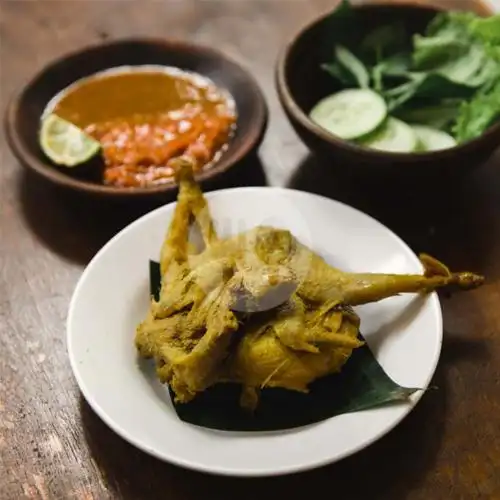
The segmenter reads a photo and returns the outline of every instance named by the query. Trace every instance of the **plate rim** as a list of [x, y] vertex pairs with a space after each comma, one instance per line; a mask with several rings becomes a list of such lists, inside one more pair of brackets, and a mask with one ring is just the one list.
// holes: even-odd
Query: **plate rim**
[[[106, 252], [109, 247], [125, 233], [142, 224], [149, 218], [153, 218], [159, 213], [176, 205], [177, 199], [150, 211], [128, 224], [108, 240], [96, 253], [85, 267], [75, 286], [70, 301], [66, 321], [66, 345], [71, 369], [81, 395], [100, 419], [114, 432], [131, 445], [163, 462], [205, 474], [230, 477], [268, 477], [294, 474], [323, 467], [340, 461], [369, 447], [392, 431], [412, 412], [428, 388], [437, 368], [442, 353], [443, 333], [443, 317], [441, 303], [435, 291], [428, 295], [427, 300], [434, 310], [437, 322], [436, 328], [439, 333], [438, 347], [432, 368], [422, 389], [412, 395], [405, 411], [381, 431], [362, 443], [332, 457], [316, 460], [310, 460], [306, 463], [290, 466], [277, 466], [272, 469], [248, 469], [214, 466], [216, 467], [166, 454], [148, 446], [114, 421], [93, 397], [80, 375], [72, 346], [71, 324], [79, 293], [97, 260]], [[245, 191], [246, 192], [272, 191], [307, 198], [311, 197], [332, 202], [361, 214], [386, 230], [390, 236], [411, 254], [412, 258], [422, 266], [417, 255], [405, 241], [395, 232], [373, 216], [359, 209], [341, 201], [318, 194], [291, 188], [272, 186], [242, 186], [204, 192], [207, 202], [222, 194]]]

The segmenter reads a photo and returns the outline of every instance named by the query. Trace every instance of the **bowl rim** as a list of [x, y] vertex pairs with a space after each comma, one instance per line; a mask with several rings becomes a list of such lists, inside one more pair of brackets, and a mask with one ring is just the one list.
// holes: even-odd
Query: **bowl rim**
[[[208, 169], [197, 174], [196, 178], [198, 182], [208, 181], [227, 171], [242, 160], [261, 144], [268, 126], [269, 110], [263, 92], [256, 79], [248, 69], [234, 58], [217, 49], [207, 45], [190, 42], [180, 38], [144, 37], [130, 37], [89, 44], [66, 53], [51, 60], [35, 73], [25, 79], [24, 83], [10, 97], [7, 103], [3, 119], [7, 142], [13, 154], [22, 166], [35, 172], [55, 184], [89, 194], [124, 198], [133, 197], [146, 197], [170, 192], [176, 189], [176, 182], [171, 182], [157, 186], [124, 188], [88, 182], [59, 171], [56, 167], [32, 154], [18, 132], [19, 124], [18, 116], [22, 101], [28, 89], [37, 83], [40, 78], [53, 71], [59, 66], [87, 53], [90, 58], [104, 49], [127, 45], [163, 47], [164, 52], [195, 52], [230, 64], [241, 71], [251, 90], [248, 95], [252, 95], [254, 116], [240, 146], [234, 149], [231, 144], [219, 159]], [[238, 133], [238, 127], [235, 132], [235, 137]]]
[[[279, 54], [275, 68], [275, 84], [280, 102], [284, 109], [288, 113], [306, 129], [311, 133], [326, 142], [347, 150], [351, 153], [358, 153], [370, 156], [375, 159], [391, 159], [395, 161], [413, 160], [425, 162], [430, 159], [437, 160], [448, 157], [450, 153], [464, 153], [473, 149], [481, 142], [500, 134], [500, 122], [491, 126], [478, 137], [450, 148], [434, 151], [403, 153], [378, 150], [369, 148], [338, 138], [312, 121], [297, 103], [290, 90], [286, 73], [286, 68], [291, 54], [305, 34], [322, 22], [337, 9], [338, 5], [334, 8], [330, 9], [306, 23], [297, 31], [289, 37]], [[408, 3], [394, 3], [382, 0], [378, 0], [374, 2], [352, 5], [352, 8], [358, 11], [363, 10], [390, 9], [396, 10], [411, 9], [433, 12], [437, 13], [449, 11], [446, 6], [433, 4], [429, 5], [414, 2]], [[493, 10], [487, 6], [489, 15], [493, 15]]]

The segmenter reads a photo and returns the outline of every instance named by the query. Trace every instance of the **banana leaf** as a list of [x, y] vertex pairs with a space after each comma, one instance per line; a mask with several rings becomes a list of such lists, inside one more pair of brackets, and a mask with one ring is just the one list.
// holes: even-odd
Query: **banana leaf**
[[[172, 391], [170, 393], [174, 408], [179, 418], [188, 423], [207, 428], [226, 431], [270, 431], [283, 430], [313, 424], [341, 414], [355, 412], [389, 404], [408, 404], [408, 398], [419, 389], [403, 387], [394, 382], [384, 371], [366, 344], [362, 347], [356, 349], [340, 373], [323, 378], [311, 384], [309, 394], [304, 394], [278, 389], [269, 388], [262, 391], [260, 402], [255, 413], [250, 413], [240, 408], [239, 401], [241, 386], [234, 384], [219, 384], [201, 393], [192, 402], [181, 404], [175, 403]], [[150, 261], [150, 292], [157, 300], [161, 283], [159, 263]]]

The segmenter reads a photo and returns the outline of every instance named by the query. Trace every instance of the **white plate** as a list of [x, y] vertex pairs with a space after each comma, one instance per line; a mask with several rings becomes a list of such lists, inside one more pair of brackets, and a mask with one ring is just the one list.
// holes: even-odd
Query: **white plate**
[[[76, 379], [85, 398], [98, 415], [116, 432], [135, 446], [161, 459], [181, 466], [211, 473], [244, 476], [271, 475], [295, 472], [337, 461], [369, 445], [395, 427], [411, 410], [421, 396], [421, 392], [414, 394], [410, 403], [341, 415], [316, 424], [282, 432], [242, 433], [214, 431], [187, 424], [178, 419], [172, 407], [167, 389], [139, 367], [133, 341], [136, 326], [148, 310], [148, 259], [156, 259], [175, 205], [171, 203], [148, 214], [129, 225], [106, 244], [93, 259], [84, 272], [73, 295], [69, 311], [67, 327], [69, 357]], [[419, 260], [403, 241], [376, 220], [344, 204], [308, 193], [284, 189], [251, 187], [218, 191], [206, 194], [218, 231], [225, 236], [262, 224], [287, 228], [304, 243], [322, 254], [330, 263], [346, 270], [402, 273], [423, 272]], [[406, 295], [359, 307], [363, 333], [383, 368], [398, 384], [415, 387], [427, 387], [438, 361], [442, 339], [442, 318], [438, 297], [434, 293], [424, 298]]]

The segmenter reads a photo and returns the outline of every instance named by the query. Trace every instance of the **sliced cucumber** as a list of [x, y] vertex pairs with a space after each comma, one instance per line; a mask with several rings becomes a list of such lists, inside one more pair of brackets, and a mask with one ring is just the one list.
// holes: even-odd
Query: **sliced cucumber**
[[412, 127], [421, 145], [421, 151], [433, 151], [451, 148], [456, 146], [458, 144], [453, 137], [442, 131], [430, 127], [418, 125], [413, 125]]
[[417, 145], [414, 151], [416, 153], [422, 153], [427, 151], [426, 148], [422, 142], [423, 141], [418, 140], [417, 143]]
[[379, 150], [398, 153], [407, 153], [414, 152], [420, 144], [412, 127], [402, 121], [390, 116], [381, 127], [370, 135], [360, 140], [359, 143], [363, 146]]
[[347, 89], [334, 94], [327, 97], [318, 102], [310, 112], [310, 118], [316, 123], [333, 134], [343, 139], [349, 140], [361, 137], [375, 130], [384, 120], [387, 114], [387, 107], [385, 101], [380, 95], [369, 89]]

